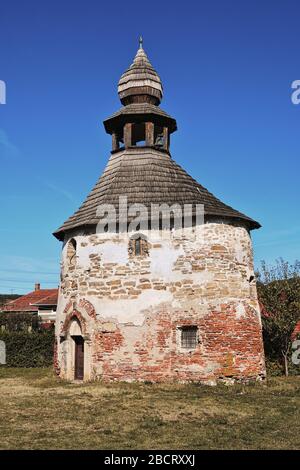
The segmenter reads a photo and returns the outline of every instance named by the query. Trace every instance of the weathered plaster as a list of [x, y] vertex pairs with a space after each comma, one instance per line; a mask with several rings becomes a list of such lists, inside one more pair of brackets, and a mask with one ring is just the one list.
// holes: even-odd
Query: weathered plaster
[[[220, 222], [206, 224], [180, 232], [174, 231], [160, 239], [157, 232], [149, 237], [149, 255], [144, 257], [130, 257], [128, 251], [128, 239], [127, 235], [101, 234], [87, 235], [73, 233], [77, 243], [76, 266], [69, 266], [66, 254], [67, 247], [65, 242], [62, 257], [62, 276], [56, 324], [57, 344], [57, 367], [62, 377], [70, 377], [73, 373], [72, 364], [64, 358], [73, 354], [70, 344], [58, 341], [66, 318], [76, 311], [80, 313], [86, 332], [87, 350], [85, 361], [85, 379], [123, 380], [182, 381], [194, 380], [212, 383], [219, 379], [238, 380], [256, 379], [265, 375], [260, 316], [255, 283], [249, 279], [254, 276], [251, 241], [248, 231], [242, 226], [231, 225]], [[194, 351], [181, 350], [178, 328], [183, 325], [194, 325], [198, 327], [199, 343]], [[70, 333], [64, 332], [66, 339]]]

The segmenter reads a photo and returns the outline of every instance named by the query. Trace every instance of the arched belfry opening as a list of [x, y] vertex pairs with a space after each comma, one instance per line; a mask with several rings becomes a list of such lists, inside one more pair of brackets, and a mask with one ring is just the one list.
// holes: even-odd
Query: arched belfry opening
[[132, 127], [132, 146], [141, 146], [146, 145], [146, 138], [145, 123], [134, 123]]

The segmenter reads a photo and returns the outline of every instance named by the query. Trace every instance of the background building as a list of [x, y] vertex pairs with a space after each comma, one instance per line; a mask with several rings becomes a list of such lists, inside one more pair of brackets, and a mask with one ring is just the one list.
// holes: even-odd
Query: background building
[[35, 283], [35, 290], [10, 302], [7, 303], [1, 307], [1, 311], [5, 313], [20, 313], [37, 314], [39, 318], [40, 323], [45, 325], [54, 323], [56, 316], [57, 301], [58, 295], [58, 289], [41, 289], [39, 283]]

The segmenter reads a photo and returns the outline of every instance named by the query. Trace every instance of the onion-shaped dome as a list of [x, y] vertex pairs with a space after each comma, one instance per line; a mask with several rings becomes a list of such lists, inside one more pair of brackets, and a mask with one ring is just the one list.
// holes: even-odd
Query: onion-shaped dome
[[140, 45], [136, 55], [132, 64], [123, 74], [120, 79], [118, 85], [118, 91], [119, 97], [123, 105], [134, 103], [149, 103], [159, 105], [163, 95], [163, 87], [159, 76], [151, 64], [142, 46], [142, 40], [140, 37]]

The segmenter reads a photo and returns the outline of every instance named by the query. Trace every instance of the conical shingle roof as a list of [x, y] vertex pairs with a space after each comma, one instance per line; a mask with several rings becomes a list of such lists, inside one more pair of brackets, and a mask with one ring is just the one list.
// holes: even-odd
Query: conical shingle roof
[[118, 86], [118, 92], [120, 99], [123, 104], [128, 104], [134, 102], [138, 102], [138, 97], [141, 97], [142, 101], [146, 101], [146, 97], [148, 98], [147, 102], [151, 102], [154, 104], [159, 104], [163, 95], [163, 87], [159, 76], [151, 64], [143, 48], [141, 43], [133, 62], [129, 68], [124, 72], [119, 81]]
[[151, 204], [160, 204], [165, 203], [171, 205], [176, 203], [181, 205], [186, 204], [203, 204], [206, 218], [210, 216], [225, 218], [246, 223], [250, 229], [259, 228], [259, 223], [255, 221], [222, 202], [194, 179], [165, 152], [149, 148], [131, 148], [112, 154], [102, 175], [85, 201], [75, 214], [68, 219], [53, 235], [62, 240], [65, 232], [73, 228], [95, 225], [100, 221], [96, 214], [98, 206], [102, 204], [113, 204], [117, 210], [120, 196], [127, 196], [128, 205], [136, 203], [144, 204], [150, 212]]

